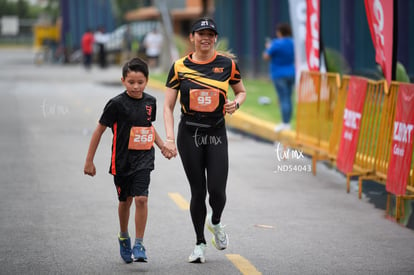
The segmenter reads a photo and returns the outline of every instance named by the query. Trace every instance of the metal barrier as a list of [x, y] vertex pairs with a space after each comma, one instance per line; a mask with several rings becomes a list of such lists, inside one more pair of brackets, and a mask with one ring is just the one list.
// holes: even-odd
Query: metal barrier
[[[352, 172], [346, 174], [347, 180], [347, 192], [350, 192], [350, 180], [352, 176], [367, 176], [372, 175], [375, 171], [375, 165], [377, 146], [380, 135], [380, 125], [382, 110], [385, 93], [384, 89], [385, 81], [376, 81], [368, 80], [367, 87], [366, 96], [364, 104], [364, 109], [361, 118], [361, 125], [358, 142], [357, 150]], [[361, 188], [359, 188], [359, 197], [361, 197]]]
[[[297, 114], [297, 126], [293, 146], [300, 148], [312, 156], [312, 171], [316, 175], [316, 162], [320, 160], [328, 160], [334, 163], [337, 158], [339, 144], [341, 139], [343, 117], [348, 91], [350, 76], [343, 76], [341, 80], [337, 74], [322, 74], [318, 72], [302, 72], [298, 91]], [[392, 148], [393, 126], [396, 110], [399, 83], [394, 81], [387, 92], [385, 88], [385, 81], [376, 81], [368, 80], [366, 94], [363, 111], [361, 117], [361, 123], [355, 158], [352, 172], [346, 174], [347, 182], [347, 192], [350, 192], [350, 180], [352, 176], [358, 176], [358, 197], [362, 198], [362, 187], [363, 181], [372, 180], [385, 185], [387, 180], [388, 169]], [[395, 217], [397, 221], [404, 215], [404, 199], [414, 199], [414, 155], [413, 157], [407, 187], [407, 194], [403, 196], [396, 196], [395, 203]], [[386, 213], [390, 211], [390, 195], [388, 193]]]
[[318, 149], [320, 145], [319, 131], [320, 127], [319, 118], [319, 107], [321, 79], [321, 74], [318, 72], [310, 72], [306, 71], [301, 73], [298, 92], [297, 107], [297, 123], [295, 141], [295, 146], [302, 147], [307, 147], [304, 149], [309, 149], [312, 151]]
[[[409, 177], [409, 180], [406, 189], [409, 193], [405, 196], [403, 196], [399, 199], [397, 196], [396, 205], [396, 220], [399, 221], [401, 217], [405, 217], [404, 201], [405, 199], [414, 200], [414, 149], [413, 152], [410, 171]], [[390, 196], [389, 192], [388, 194], [387, 205], [388, 205]]]
[[316, 174], [316, 162], [322, 151], [328, 151], [330, 146], [330, 139], [334, 124], [335, 103], [337, 100], [340, 81], [340, 74], [332, 73], [328, 73], [322, 74], [318, 72], [303, 71], [301, 75], [298, 92], [297, 113], [297, 124], [294, 142], [290, 145], [301, 149], [306, 153], [312, 156], [313, 160], [313, 164], [312, 168], [313, 174]]
[[[392, 149], [393, 127], [389, 127], [394, 123], [399, 85], [397, 82], [393, 82], [387, 92], [384, 92], [384, 97], [381, 115], [380, 128], [375, 159], [374, 174], [366, 176], [359, 177], [358, 184], [359, 187], [358, 192], [359, 199], [362, 195], [362, 187], [363, 181], [372, 180], [385, 185], [387, 180], [388, 168]], [[401, 217], [405, 215], [404, 210], [404, 199], [414, 199], [413, 195], [408, 194], [404, 196], [396, 196], [395, 201], [395, 218], [398, 222]], [[407, 191], [414, 194], [414, 163], [412, 160], [409, 181], [407, 187]], [[386, 210], [387, 216], [390, 212], [391, 194], [387, 194]]]
[[332, 73], [321, 74], [321, 89], [319, 101], [319, 117], [318, 121], [319, 129], [319, 139], [320, 149], [328, 151], [329, 149], [330, 138], [334, 128], [334, 117], [336, 106], [338, 100], [340, 85], [340, 75]]
[[324, 130], [323, 137], [320, 144], [321, 144], [320, 148], [312, 156], [312, 170], [316, 175], [316, 161], [327, 160], [333, 163], [336, 160], [342, 128], [343, 114], [345, 107], [347, 95], [348, 85], [350, 77], [348, 76], [344, 76], [341, 82], [339, 75], [332, 74], [328, 79], [330, 94], [329, 100], [326, 103], [329, 107], [330, 112], [329, 117], [330, 118], [327, 124], [331, 127]]
[[392, 137], [392, 133], [393, 129], [389, 126], [394, 124], [393, 123], [395, 115], [396, 104], [398, 92], [398, 84], [393, 83], [388, 91], [384, 91], [384, 97], [382, 105], [381, 119], [380, 124], [380, 131], [378, 139], [377, 148], [375, 158], [374, 170], [374, 174], [367, 176], [363, 176], [359, 178], [359, 190], [358, 195], [360, 199], [362, 195], [362, 184], [364, 180], [373, 180], [381, 183], [385, 185], [387, 176], [388, 168], [388, 164], [390, 159], [391, 151]]
[[[381, 183], [386, 184], [388, 168], [392, 150], [393, 128], [388, 126], [393, 125], [395, 116], [399, 86], [399, 82], [392, 82], [386, 98], [387, 100], [384, 105], [384, 118], [381, 125], [382, 131], [381, 143], [379, 145], [381, 150], [378, 151], [377, 162], [376, 166], [375, 177], [369, 178]], [[412, 160], [411, 165], [410, 174], [406, 190], [412, 195], [408, 194], [404, 196], [396, 196], [395, 203], [395, 218], [397, 222], [405, 215], [404, 202], [405, 199], [414, 199], [413, 192], [414, 194], [414, 163]], [[386, 213], [390, 214], [390, 208], [391, 194], [387, 193], [387, 200]], [[362, 182], [365, 178], [360, 179], [360, 189], [362, 186]]]
[[60, 40], [60, 26], [58, 23], [55, 25], [35, 25], [33, 29], [34, 31], [34, 50], [35, 54], [34, 61], [37, 65], [47, 61], [53, 60], [58, 44]]
[[333, 159], [336, 159], [338, 151], [340, 141], [341, 137], [342, 127], [343, 116], [346, 103], [347, 93], [350, 76], [343, 76], [342, 78], [340, 87], [336, 103], [335, 102], [335, 107], [333, 121], [333, 127], [329, 142], [328, 156]]

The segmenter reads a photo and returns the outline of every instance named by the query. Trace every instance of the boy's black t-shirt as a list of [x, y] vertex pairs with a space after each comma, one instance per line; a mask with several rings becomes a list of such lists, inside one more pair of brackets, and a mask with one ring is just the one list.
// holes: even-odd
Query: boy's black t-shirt
[[142, 126], [147, 127], [151, 126], [156, 117], [156, 98], [144, 92], [142, 99], [135, 99], [129, 96], [126, 91], [109, 100], [105, 107], [99, 123], [112, 129], [113, 135], [111, 161], [109, 173], [116, 175], [125, 176], [133, 173], [139, 170], [146, 169], [154, 170], [155, 151], [153, 146], [150, 150], [129, 150], [128, 147], [131, 127], [136, 126]]

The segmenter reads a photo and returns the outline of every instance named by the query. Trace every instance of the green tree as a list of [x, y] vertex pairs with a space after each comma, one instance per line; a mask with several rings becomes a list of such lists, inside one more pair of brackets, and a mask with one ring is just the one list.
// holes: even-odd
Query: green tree
[[124, 16], [125, 13], [129, 11], [144, 7], [153, 5], [151, 0], [113, 0], [115, 3], [117, 20], [120, 24], [125, 23]]
[[16, 9], [16, 4], [7, 0], [0, 0], [0, 16], [7, 15], [15, 15], [17, 14]]
[[56, 20], [60, 14], [59, 5], [60, 0], [48, 0], [47, 3], [46, 7], [44, 8], [42, 12], [43, 12], [50, 16], [53, 21], [57, 21]]
[[[35, 5], [31, 6], [27, 0], [9, 1], [11, 0], [0, 0], [0, 17], [6, 15], [15, 15], [19, 17], [20, 18], [37, 18], [43, 11], [41, 7]], [[54, 2], [59, 3], [59, 0], [49, 0], [49, 2]]]
[[18, 0], [15, 5], [16, 5], [16, 10], [17, 14], [16, 15], [20, 18], [28, 18], [29, 16], [29, 4], [24, 0]]

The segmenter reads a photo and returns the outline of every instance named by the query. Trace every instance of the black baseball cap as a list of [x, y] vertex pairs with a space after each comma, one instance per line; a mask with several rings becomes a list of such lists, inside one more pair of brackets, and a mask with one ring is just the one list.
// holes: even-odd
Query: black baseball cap
[[201, 30], [208, 29], [212, 30], [216, 34], [218, 34], [216, 26], [216, 23], [210, 18], [201, 18], [199, 19], [193, 23], [192, 28], [192, 33], [196, 32]]

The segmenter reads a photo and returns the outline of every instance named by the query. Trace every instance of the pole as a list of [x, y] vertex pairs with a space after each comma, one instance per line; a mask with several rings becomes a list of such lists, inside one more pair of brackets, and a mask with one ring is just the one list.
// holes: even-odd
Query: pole
[[170, 60], [171, 62], [172, 63], [179, 58], [179, 54], [174, 40], [174, 34], [172, 24], [172, 20], [168, 10], [167, 4], [165, 0], [158, 0], [157, 2], [158, 8], [160, 12], [162, 20], [162, 25], [164, 29], [164, 32], [166, 36], [169, 47]]
[[396, 80], [396, 69], [397, 59], [398, 39], [398, 0], [393, 0], [393, 35], [392, 54], [392, 73], [391, 80]]

